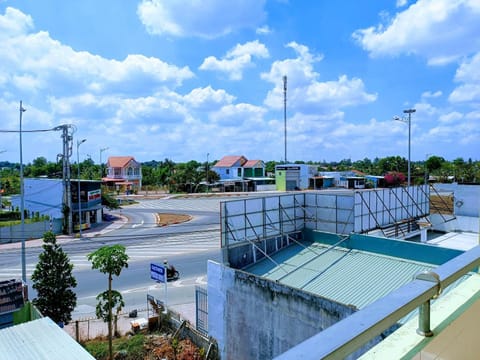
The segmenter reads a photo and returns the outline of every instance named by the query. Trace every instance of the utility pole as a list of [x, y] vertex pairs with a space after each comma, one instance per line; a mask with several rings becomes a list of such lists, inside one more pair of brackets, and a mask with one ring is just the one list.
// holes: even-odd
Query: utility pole
[[101, 148], [100, 151], [100, 180], [102, 180], [103, 176], [103, 169], [102, 154], [103, 152], [109, 149], [109, 147], [104, 147], [106, 148]]
[[283, 77], [284, 101], [284, 159], [286, 165], [287, 163], [287, 114], [286, 110], [287, 102], [287, 77], [285, 74]]
[[22, 114], [27, 110], [22, 107], [22, 101], [20, 101], [19, 114], [19, 134], [20, 156], [20, 190], [21, 200], [20, 204], [21, 218], [21, 252], [22, 274], [22, 280], [25, 285], [27, 280], [26, 277], [26, 260], [25, 237], [24, 226], [25, 222], [24, 213], [24, 178], [23, 167], [22, 134]]
[[72, 154], [72, 150], [73, 136], [69, 133], [69, 129], [73, 125], [61, 125], [53, 129], [56, 130], [62, 130], [63, 148], [63, 153], [57, 156], [62, 157], [62, 177], [64, 190], [63, 193], [63, 207], [62, 212], [66, 223], [67, 233], [69, 235], [71, 235], [73, 231], [72, 220], [72, 211], [71, 188], [71, 178], [70, 163], [69, 159]]

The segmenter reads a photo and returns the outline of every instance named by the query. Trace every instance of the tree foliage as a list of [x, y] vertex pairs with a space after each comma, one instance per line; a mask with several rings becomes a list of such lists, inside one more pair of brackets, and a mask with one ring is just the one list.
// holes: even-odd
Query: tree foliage
[[72, 289], [76, 287], [77, 283], [72, 273], [73, 267], [69, 260], [68, 256], [56, 242], [56, 238], [54, 232], [46, 232], [44, 236], [43, 252], [39, 256], [39, 260], [32, 275], [33, 287], [37, 292], [37, 297], [33, 300], [33, 304], [37, 307], [44, 316], [47, 316], [57, 323], [68, 323], [71, 319], [71, 315], [76, 305], [77, 300], [76, 295]]
[[[109, 298], [109, 294], [108, 290], [98, 294], [96, 298], [98, 302], [96, 306], [96, 314], [97, 318], [101, 318], [105, 322], [111, 322], [110, 313]], [[111, 310], [116, 309], [117, 314], [121, 310], [125, 305], [121, 293], [115, 290], [111, 290]]]
[[101, 247], [87, 256], [88, 260], [92, 262], [92, 269], [97, 269], [101, 272], [108, 275], [108, 290], [98, 295], [97, 314], [98, 315], [108, 322], [109, 351], [110, 359], [113, 359], [112, 340], [112, 309], [118, 304], [123, 304], [123, 299], [120, 293], [112, 289], [112, 276], [119, 276], [123, 268], [128, 268], [128, 259], [129, 259], [124, 246], [116, 244], [117, 245], [105, 246]]

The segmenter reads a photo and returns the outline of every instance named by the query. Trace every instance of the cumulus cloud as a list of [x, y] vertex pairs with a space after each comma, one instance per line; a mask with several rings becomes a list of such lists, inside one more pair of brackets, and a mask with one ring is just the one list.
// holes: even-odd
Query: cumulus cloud
[[395, 56], [401, 54], [415, 54], [426, 58], [430, 65], [440, 65], [455, 61], [478, 50], [480, 45], [480, 3], [476, 0], [419, 0], [404, 11], [394, 15], [388, 24], [381, 24], [354, 32], [353, 37], [372, 57], [385, 56]]
[[232, 103], [236, 98], [232, 95], [228, 94], [225, 90], [221, 89], [215, 90], [210, 86], [203, 88], [198, 88], [194, 89], [188, 94], [183, 97], [184, 101], [190, 106], [196, 109], [209, 110], [218, 109], [218, 107], [223, 105]]
[[202, 1], [190, 0], [178, 0], [174, 1], [162, 0], [144, 0], [138, 5], [137, 14], [149, 33], [157, 35], [165, 34], [174, 36], [187, 37], [192, 36], [206, 38], [213, 38], [228, 34], [242, 28], [248, 28], [255, 29], [263, 22], [266, 16], [264, 9], [266, 0], [206, 0]]
[[[32, 19], [18, 10], [7, 8], [4, 15], [0, 15], [0, 56], [2, 60], [2, 68], [4, 72], [1, 77], [3, 87], [12, 86], [33, 92], [47, 90], [51, 92], [64, 92], [67, 96], [78, 92], [89, 91], [100, 93], [107, 90], [121, 93], [131, 91], [141, 87], [147, 89], [166, 83], [173, 85], [179, 85], [185, 80], [191, 78], [193, 74], [188, 67], [181, 68], [164, 62], [159, 59], [142, 55], [129, 55], [123, 60], [107, 59], [85, 51], [76, 51], [54, 39], [45, 31], [34, 32]], [[28, 53], [28, 57], [23, 56]]]
[[243, 76], [243, 72], [245, 68], [253, 66], [252, 57], [263, 58], [269, 58], [269, 53], [265, 45], [256, 40], [242, 44], [238, 44], [232, 49], [228, 51], [224, 58], [218, 60], [215, 56], [210, 56], [205, 59], [199, 68], [201, 70], [219, 71], [228, 74], [230, 80], [241, 80]]
[[450, 94], [449, 99], [452, 103], [471, 102], [478, 104], [480, 103], [480, 52], [468, 59], [465, 59], [457, 70], [455, 77], [455, 81], [461, 84]]
[[238, 104], [233, 104], [224, 106], [218, 111], [211, 114], [210, 118], [214, 121], [223, 125], [234, 126], [242, 129], [242, 131], [255, 130], [259, 129], [252, 128], [252, 124], [257, 124], [262, 123], [262, 119], [266, 112], [264, 108], [244, 103], [240, 103]]
[[320, 109], [336, 109], [348, 106], [372, 102], [376, 100], [377, 94], [367, 94], [363, 81], [357, 78], [350, 79], [345, 75], [340, 75], [338, 79], [329, 81], [319, 82], [319, 75], [314, 69], [314, 64], [322, 60], [323, 56], [314, 56], [306, 46], [293, 42], [286, 45], [294, 50], [297, 56], [296, 58], [277, 61], [272, 64], [270, 72], [261, 74], [262, 79], [274, 84], [274, 88], [268, 93], [264, 103], [271, 108], [276, 109], [283, 107], [283, 75], [287, 76], [287, 100], [289, 108], [305, 113], [314, 112]]

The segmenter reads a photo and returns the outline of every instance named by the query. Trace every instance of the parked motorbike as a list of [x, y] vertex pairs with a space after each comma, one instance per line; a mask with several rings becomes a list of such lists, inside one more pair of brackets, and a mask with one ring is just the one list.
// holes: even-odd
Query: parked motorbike
[[167, 281], [174, 281], [178, 279], [179, 279], [179, 273], [173, 265], [170, 265], [167, 269]]

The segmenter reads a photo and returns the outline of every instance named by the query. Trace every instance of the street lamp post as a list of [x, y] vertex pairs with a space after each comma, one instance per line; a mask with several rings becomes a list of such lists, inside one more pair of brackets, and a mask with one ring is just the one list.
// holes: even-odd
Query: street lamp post
[[209, 153], [207, 153], [206, 171], [206, 178], [207, 194], [209, 191], [209, 177], [208, 173], [209, 169]]
[[106, 148], [101, 148], [100, 151], [100, 181], [103, 177], [103, 171], [102, 154], [103, 152], [109, 149], [109, 147], [104, 147]]
[[411, 184], [411, 114], [417, 111], [415, 110], [417, 109], [405, 109], [403, 112], [409, 116], [406, 118], [402, 118], [398, 117], [398, 116], [394, 117], [394, 120], [405, 122], [408, 124], [408, 181], [407, 183], [409, 187]]
[[432, 154], [426, 154], [425, 164], [424, 169], [425, 173], [424, 177], [425, 185], [429, 184], [428, 183], [428, 176], [427, 165], [427, 161]]
[[20, 191], [21, 199], [20, 203], [21, 219], [21, 251], [22, 273], [22, 279], [23, 283], [26, 283], [26, 256], [24, 226], [25, 222], [24, 213], [24, 183], [23, 162], [22, 139], [22, 114], [27, 110], [22, 107], [22, 101], [20, 101], [19, 114], [19, 132], [20, 154]]
[[[1, 181], [1, 177], [0, 180], [0, 212], [2, 208], [3, 210], [2, 201], [2, 194]], [[6, 152], [6, 150], [0, 150], [0, 154]]]
[[78, 187], [77, 192], [78, 210], [79, 220], [79, 238], [82, 238], [82, 218], [81, 201], [80, 190], [81, 192], [80, 183], [80, 172], [79, 151], [79, 146], [87, 140], [85, 139], [81, 140], [77, 140], [77, 183]]

